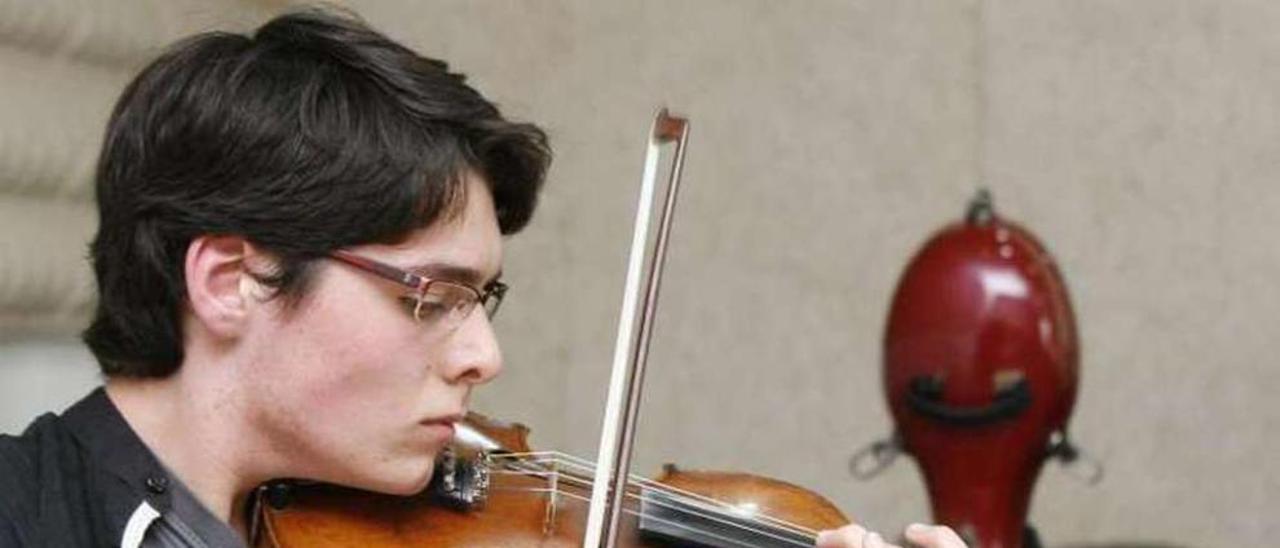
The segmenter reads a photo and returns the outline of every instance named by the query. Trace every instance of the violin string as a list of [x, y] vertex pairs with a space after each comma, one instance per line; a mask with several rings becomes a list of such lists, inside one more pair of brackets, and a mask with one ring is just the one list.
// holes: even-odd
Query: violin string
[[[724, 502], [699, 494], [676, 488], [643, 478], [632, 476], [632, 483], [649, 488], [657, 492], [670, 494], [702, 502], [711, 506], [717, 506], [725, 508], [727, 513], [735, 513], [738, 508]], [[516, 462], [526, 462], [543, 463], [547, 457], [553, 458], [552, 463], [558, 465], [568, 460], [570, 466], [576, 466], [581, 468], [585, 471], [590, 471], [592, 467], [581, 459], [554, 452], [528, 453], [538, 456], [540, 460], [531, 461], [525, 460]], [[816, 530], [763, 514], [758, 514], [755, 520], [768, 522], [779, 528], [790, 529], [799, 534], [816, 535]], [[591, 482], [577, 478], [570, 478], [589, 489]]]
[[[742, 523], [725, 519], [721, 514], [709, 514], [678, 506], [658, 500], [649, 500], [650, 504], [669, 508], [729, 527], [747, 531], [783, 542], [809, 547], [809, 543], [781, 536], [777, 532], [750, 526]], [[663, 518], [647, 513], [630, 509], [623, 509], [627, 513], [640, 518], [662, 523], [675, 527], [708, 535], [741, 545], [741, 541], [725, 537], [715, 532], [699, 528], [696, 526]], [[514, 491], [540, 493], [551, 493], [555, 495], [582, 501], [589, 501], [588, 497], [558, 489], [544, 488], [499, 488], [500, 491]], [[815, 536], [796, 532], [790, 532], [802, 536], [807, 536], [809, 541], [815, 540]], [[633, 494], [626, 495], [631, 498], [644, 500], [640, 496]]]
[[[733, 508], [730, 504], [696, 493], [670, 486], [647, 478], [631, 475], [630, 483], [647, 487], [657, 491], [679, 495], [687, 498], [699, 500], [708, 504]], [[520, 454], [513, 453], [500, 455], [518, 458], [525, 462], [540, 464], [548, 461], [524, 459], [524, 455], [532, 455], [542, 459], [549, 457], [552, 464], [561, 464], [566, 462], [585, 471], [593, 470], [594, 466], [589, 462], [579, 458], [556, 452], [537, 452]], [[775, 521], [781, 525], [788, 526], [807, 531], [817, 532], [802, 526], [767, 516], [762, 517]], [[589, 486], [590, 482], [584, 484]]]
[[[762, 523], [757, 526], [728, 518], [724, 516], [737, 516], [747, 520], [756, 519], [757, 516], [737, 514], [731, 511], [727, 512], [712, 508], [703, 508], [678, 505], [675, 501], [669, 501], [644, 495], [628, 493], [626, 497], [655, 506], [667, 508], [728, 526], [753, 532], [761, 535], [778, 538], [777, 534], [767, 529], [762, 529], [758, 527], [771, 527], [776, 531], [781, 531], [811, 538], [816, 536], [816, 532], [795, 530], [784, 527], [771, 526], [767, 523]], [[556, 488], [512, 487], [504, 488], [490, 488], [496, 491], [548, 493], [553, 493], [572, 498], [581, 498], [581, 496]], [[663, 521], [663, 519], [643, 512], [636, 515], [656, 520]], [[510, 471], [505, 473], [524, 477], [528, 475], [518, 472]], [[584, 484], [589, 482], [581, 481], [579, 483]]]
[[[690, 506], [691, 502], [685, 502], [683, 506], [657, 498], [652, 494], [641, 494], [627, 493], [626, 496], [655, 506], [664, 507], [732, 527], [753, 532], [765, 536], [787, 540], [768, 530], [758, 527], [772, 527], [774, 531], [781, 531], [813, 539], [816, 535], [816, 531], [761, 514], [745, 515], [731, 505], [704, 497], [691, 497], [696, 504], [698, 498], [705, 499], [710, 503], [703, 506]], [[523, 470], [499, 470], [490, 473], [517, 475], [522, 476], [548, 477], [557, 472], [546, 470], [527, 471], [527, 467]], [[552, 492], [573, 498], [580, 496], [557, 489], [541, 488], [503, 488], [497, 490], [536, 492]], [[558, 482], [568, 482], [588, 489], [592, 482], [571, 476], [560, 477]], [[729, 519], [723, 516], [736, 516], [742, 519], [753, 520], [759, 524], [746, 524], [739, 520]], [[654, 516], [632, 513], [652, 519], [666, 521]], [[504, 463], [508, 466], [512, 463]]]
[[[653, 493], [643, 500], [656, 502], [653, 497], [662, 491], [673, 491], [667, 494], [673, 497], [690, 499], [685, 504], [701, 503], [705, 506], [717, 507], [706, 510], [723, 514], [742, 515], [742, 508], [692, 493], [687, 497], [678, 490], [665, 489], [661, 490], [651, 489]], [[817, 531], [764, 514], [753, 513], [748, 518], [773, 527], [777, 529], [783, 529], [798, 534], [811, 536], [815, 535]], [[512, 475], [541, 477], [549, 479], [557, 472], [541, 471], [532, 472], [525, 470], [518, 471], [501, 471], [495, 472]], [[592, 482], [583, 479], [569, 476], [559, 478], [558, 481], [572, 484], [589, 489]]]
[[[594, 468], [589, 461], [558, 452], [546, 451], [542, 452], [492, 454], [491, 459], [543, 465], [548, 462], [554, 465], [562, 465], [567, 463], [570, 467], [576, 467], [588, 472]], [[737, 508], [730, 504], [696, 493], [666, 485], [649, 479], [631, 475], [631, 483], [645, 487], [657, 492], [671, 494], [713, 506], [723, 507], [727, 513], [733, 514]], [[764, 514], [760, 514], [752, 518], [772, 524], [779, 529], [788, 529], [795, 533], [810, 536], [816, 536], [817, 530]], [[577, 478], [568, 479], [589, 488], [593, 482]]]
[[[669, 526], [706, 535], [721, 541], [741, 546], [750, 547], [755, 546], [746, 542], [695, 526], [647, 514], [631, 509], [624, 508], [623, 511], [627, 514], [665, 524]], [[809, 542], [802, 542], [773, 533], [769, 531], [756, 529], [712, 515], [703, 515], [699, 516], [729, 526], [747, 530], [766, 537], [785, 543], [798, 546], [810, 546]], [[544, 488], [503, 488], [497, 490], [543, 493], [548, 493], [584, 502], [589, 502], [589, 497], [556, 489]], [[658, 501], [651, 501], [655, 504], [676, 508]], [[628, 494], [629, 497], [638, 498], [635, 494]]]

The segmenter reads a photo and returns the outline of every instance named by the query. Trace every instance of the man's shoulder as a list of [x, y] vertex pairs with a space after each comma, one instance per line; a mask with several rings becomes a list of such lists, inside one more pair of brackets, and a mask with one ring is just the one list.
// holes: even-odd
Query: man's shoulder
[[32, 517], [37, 514], [40, 503], [42, 479], [48, 473], [43, 468], [44, 455], [66, 450], [65, 444], [70, 443], [59, 417], [50, 413], [39, 417], [20, 435], [0, 435], [0, 546], [8, 546], [12, 543], [23, 543], [22, 531], [30, 529]]
[[0, 492], [5, 494], [4, 499], [8, 499], [11, 494], [25, 492], [24, 485], [34, 487], [40, 470], [41, 454], [54, 449], [59, 445], [67, 442], [67, 437], [60, 422], [60, 418], [52, 413], [48, 413], [39, 417], [30, 424], [22, 434], [16, 436], [0, 434]]
[[[6, 548], [11, 544], [37, 546], [96, 546], [116, 543], [102, 539], [120, 539], [141, 502], [147, 501], [152, 494], [145, 482], [164, 470], [111, 402], [103, 389], [99, 387], [58, 415], [46, 414], [36, 419], [20, 436], [0, 436], [0, 548]], [[151, 504], [162, 510], [168, 499], [161, 497]]]
[[20, 534], [14, 521], [5, 515], [0, 515], [0, 547], [6, 548], [13, 547], [20, 547], [29, 544]]

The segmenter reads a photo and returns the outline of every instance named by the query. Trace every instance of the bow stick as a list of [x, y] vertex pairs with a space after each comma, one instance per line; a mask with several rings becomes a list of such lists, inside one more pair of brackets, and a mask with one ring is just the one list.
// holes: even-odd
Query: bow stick
[[[657, 113], [649, 134], [628, 267], [608, 395], [583, 546], [611, 548], [616, 546], [621, 509], [631, 456], [645, 367], [668, 237], [682, 170], [689, 125], [687, 119], [671, 116], [664, 107]], [[676, 142], [674, 158], [649, 270], [642, 311], [636, 328], [637, 301], [640, 297], [640, 278], [647, 246], [657, 167], [661, 145]]]

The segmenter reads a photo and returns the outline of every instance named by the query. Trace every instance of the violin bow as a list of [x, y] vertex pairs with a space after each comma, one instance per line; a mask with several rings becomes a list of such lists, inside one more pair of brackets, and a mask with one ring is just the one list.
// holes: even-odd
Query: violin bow
[[[612, 548], [616, 546], [633, 444], [646, 363], [669, 233], [683, 166], [689, 127], [687, 119], [673, 116], [663, 107], [657, 114], [649, 132], [636, 216], [609, 388], [583, 546]], [[672, 142], [676, 145], [666, 194], [649, 265], [649, 271], [640, 315], [636, 314], [641, 288], [641, 272], [648, 243], [657, 169], [661, 146]]]

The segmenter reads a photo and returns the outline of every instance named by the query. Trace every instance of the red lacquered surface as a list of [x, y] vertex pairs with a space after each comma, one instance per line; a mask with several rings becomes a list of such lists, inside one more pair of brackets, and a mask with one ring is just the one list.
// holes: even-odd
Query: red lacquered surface
[[[1052, 432], [1064, 430], [1076, 398], [1079, 352], [1075, 321], [1063, 280], [1049, 253], [1028, 231], [989, 212], [950, 226], [935, 234], [917, 254], [901, 277], [891, 308], [884, 343], [884, 384], [890, 407], [906, 452], [915, 457], [925, 477], [935, 519], [968, 535], [983, 548], [1019, 548], [1031, 496]], [[976, 413], [995, 404], [999, 390], [1023, 381], [1031, 400], [1019, 413], [961, 424], [923, 413], [908, 400], [912, 379], [932, 379], [938, 388], [937, 404], [962, 412]]]

